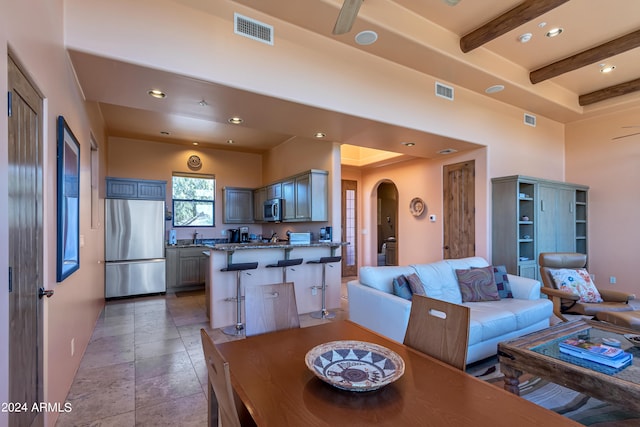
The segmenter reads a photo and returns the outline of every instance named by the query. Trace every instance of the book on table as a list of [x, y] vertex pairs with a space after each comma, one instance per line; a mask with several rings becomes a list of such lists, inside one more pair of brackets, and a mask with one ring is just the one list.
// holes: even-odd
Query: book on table
[[572, 338], [563, 341], [559, 343], [559, 348], [561, 352], [572, 356], [602, 364], [615, 368], [619, 368], [630, 364], [633, 358], [632, 354], [626, 352], [619, 348], [609, 346], [602, 344], [598, 344], [582, 339]]

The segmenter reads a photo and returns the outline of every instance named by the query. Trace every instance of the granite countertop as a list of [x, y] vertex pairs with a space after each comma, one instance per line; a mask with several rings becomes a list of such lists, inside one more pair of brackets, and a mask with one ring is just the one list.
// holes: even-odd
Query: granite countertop
[[239, 243], [221, 243], [213, 245], [207, 247], [213, 250], [220, 251], [229, 251], [253, 249], [289, 249], [297, 247], [336, 247], [350, 244], [347, 242], [318, 242], [318, 241], [302, 244], [291, 244], [287, 241], [281, 241], [276, 243], [268, 242], [265, 243], [261, 242]]

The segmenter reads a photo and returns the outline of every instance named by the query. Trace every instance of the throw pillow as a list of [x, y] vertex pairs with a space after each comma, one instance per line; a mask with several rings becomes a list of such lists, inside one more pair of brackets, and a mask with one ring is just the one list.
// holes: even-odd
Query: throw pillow
[[592, 281], [588, 273], [585, 269], [549, 269], [557, 289], [576, 295], [580, 297], [579, 301], [589, 303], [599, 303], [603, 302], [601, 296]]
[[500, 300], [500, 298], [494, 276], [493, 267], [489, 266], [488, 267], [476, 268], [462, 270], [456, 269], [456, 273], [460, 290], [462, 295], [462, 302], [467, 302], [490, 301]]
[[412, 293], [417, 295], [426, 296], [427, 296], [422, 283], [419, 277], [415, 272], [405, 277], [409, 283], [410, 288]]
[[500, 298], [513, 298], [513, 294], [512, 292], [507, 274], [506, 267], [503, 265], [499, 266], [493, 266], [494, 277]]
[[412, 299], [412, 292], [407, 279], [403, 274], [393, 279], [393, 287], [394, 295], [398, 296], [405, 299], [410, 300]]

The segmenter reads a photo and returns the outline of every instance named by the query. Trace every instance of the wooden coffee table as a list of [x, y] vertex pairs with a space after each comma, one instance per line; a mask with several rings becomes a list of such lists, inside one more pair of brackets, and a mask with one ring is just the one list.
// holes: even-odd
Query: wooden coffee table
[[[640, 347], [634, 347], [622, 334], [636, 332], [632, 330], [596, 321], [580, 320], [555, 325], [551, 327], [510, 341], [498, 343], [498, 354], [501, 370], [504, 374], [504, 389], [518, 395], [519, 377], [525, 372], [542, 377], [552, 382], [614, 404], [640, 412]], [[567, 337], [584, 336], [595, 342], [600, 342], [603, 337], [618, 339], [621, 343], [621, 348], [634, 356], [633, 364], [619, 371], [594, 363], [574, 361], [558, 351], [558, 342]]]

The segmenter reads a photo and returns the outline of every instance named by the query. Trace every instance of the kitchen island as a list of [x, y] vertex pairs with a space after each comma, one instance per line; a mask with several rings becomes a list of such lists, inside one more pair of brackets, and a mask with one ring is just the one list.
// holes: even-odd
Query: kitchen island
[[[209, 262], [208, 279], [206, 285], [210, 322], [212, 328], [219, 328], [236, 324], [236, 273], [221, 271], [229, 264], [257, 262], [258, 268], [241, 272], [242, 296], [245, 287], [282, 283], [282, 268], [268, 268], [267, 265], [275, 264], [280, 260], [302, 258], [303, 264], [287, 268], [287, 281], [294, 283], [298, 313], [302, 314], [320, 310], [322, 306], [322, 293], [320, 288], [322, 279], [322, 264], [307, 264], [308, 261], [316, 261], [323, 257], [342, 255], [340, 248], [348, 243], [338, 242], [316, 242], [292, 245], [287, 242], [259, 243], [225, 243], [209, 246]], [[341, 263], [331, 263], [326, 267], [326, 308], [331, 309], [340, 308], [341, 280]], [[245, 322], [245, 314], [243, 310], [241, 321]]]

